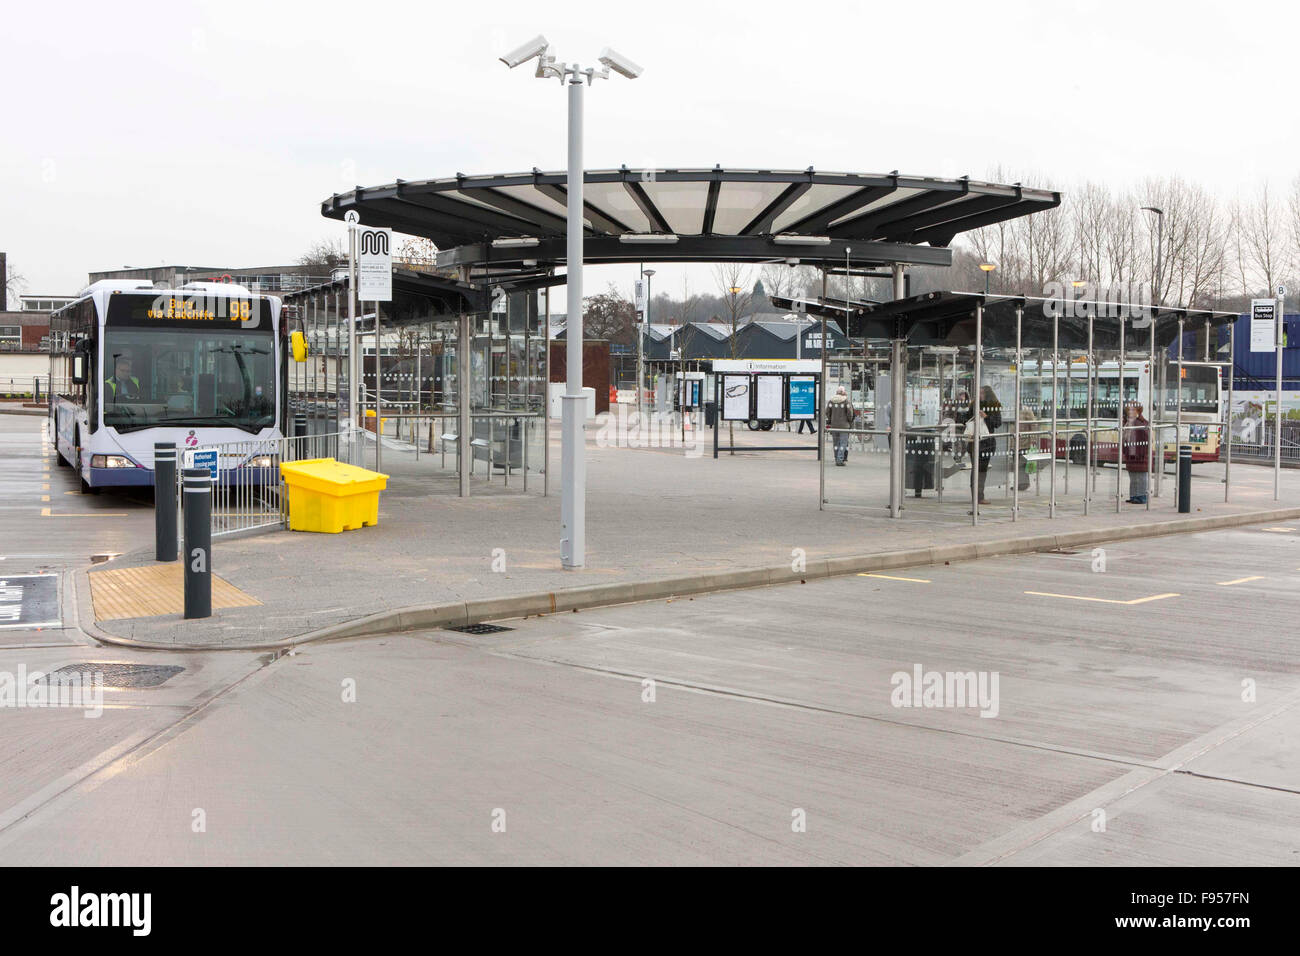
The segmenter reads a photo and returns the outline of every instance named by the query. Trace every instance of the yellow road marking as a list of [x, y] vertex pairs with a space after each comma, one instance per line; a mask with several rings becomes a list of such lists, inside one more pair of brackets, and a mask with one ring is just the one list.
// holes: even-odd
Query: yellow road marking
[[1229, 586], [1252, 581], [1264, 579], [1265, 576], [1259, 575], [1255, 575], [1222, 582], [1217, 582], [1218, 586]]
[[1293, 532], [1297, 529], [1289, 527], [1268, 527], [1261, 530], [1268, 532], [1276, 532], [1278, 533]]
[[928, 579], [923, 579], [872, 573], [859, 573], [858, 576], [878, 578], [889, 580], [917, 583], [933, 583]]
[[47, 482], [42, 485], [41, 491], [48, 491], [50, 490], [50, 486]]
[[45, 517], [127, 517], [128, 513], [109, 513], [103, 512], [81, 513], [52, 513], [50, 508], [46, 507], [41, 509], [41, 515]]
[[41, 497], [41, 501], [44, 502], [49, 502], [50, 500], [50, 496], [48, 495], [42, 495]]
[[1126, 601], [1120, 600], [1095, 597], [1061, 594], [1048, 592], [1026, 591], [1024, 593], [1028, 595], [1042, 596], [1055, 598], [1121, 605], [1137, 605], [1163, 599], [1178, 597], [1179, 593], [1164, 593]]

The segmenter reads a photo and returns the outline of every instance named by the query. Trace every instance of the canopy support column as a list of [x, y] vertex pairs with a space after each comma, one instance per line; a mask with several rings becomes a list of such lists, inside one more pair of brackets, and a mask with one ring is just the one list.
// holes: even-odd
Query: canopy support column
[[[897, 337], [891, 339], [890, 417], [891, 432], [889, 436], [890, 518], [900, 518], [902, 509], [902, 497], [905, 479], [904, 468], [906, 358], [905, 339]], [[895, 263], [891, 264], [893, 298], [897, 300], [905, 297], [905, 278], [902, 264]]]

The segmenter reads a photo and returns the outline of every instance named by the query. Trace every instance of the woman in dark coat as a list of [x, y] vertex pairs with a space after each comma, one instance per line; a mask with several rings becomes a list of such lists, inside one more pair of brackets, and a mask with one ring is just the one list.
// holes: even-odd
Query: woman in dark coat
[[1125, 407], [1125, 423], [1122, 437], [1123, 465], [1129, 475], [1130, 494], [1127, 502], [1134, 504], [1146, 504], [1148, 497], [1148, 478], [1151, 435], [1149, 424], [1142, 414], [1143, 409], [1140, 403], [1130, 402]]

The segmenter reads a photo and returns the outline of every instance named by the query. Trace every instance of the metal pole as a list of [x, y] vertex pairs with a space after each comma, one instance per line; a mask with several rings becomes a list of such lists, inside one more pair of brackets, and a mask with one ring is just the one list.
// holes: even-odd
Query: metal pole
[[1155, 320], [1153, 315], [1151, 322], [1149, 353], [1148, 378], [1149, 394], [1148, 398], [1149, 412], [1147, 431], [1148, 435], [1148, 459], [1147, 480], [1148, 484], [1145, 505], [1145, 510], [1150, 511], [1151, 507], [1152, 490], [1150, 486], [1155, 462], [1155, 451], [1158, 440], [1158, 432], [1155, 427], [1156, 415], [1154, 406], [1155, 402], [1155, 380], [1156, 330]]
[[[890, 426], [889, 446], [890, 500], [889, 504], [891, 518], [901, 517], [903, 491], [905, 478], [903, 437], [904, 433], [906, 357], [905, 340], [901, 338], [892, 338], [891, 343]], [[905, 297], [905, 277], [902, 263], [891, 263], [893, 299], [898, 300]]]
[[583, 389], [583, 347], [582, 282], [584, 245], [583, 240], [583, 192], [584, 180], [583, 157], [583, 76], [575, 72], [568, 77], [568, 146], [566, 266], [567, 271], [566, 380], [562, 424], [561, 562], [564, 569], [581, 569], [585, 563], [585, 450], [583, 446], [585, 415]]
[[[550, 412], [549, 400], [551, 340], [550, 335], [550, 285], [545, 288], [544, 377], [541, 408], [543, 415], [543, 497], [549, 496], [550, 460], [549, 455]], [[548, 277], [553, 274], [553, 270], [548, 270]]]
[[190, 619], [211, 617], [211, 506], [212, 484], [210, 472], [206, 468], [184, 469], [183, 499], [184, 503], [184, 539], [185, 557], [183, 587], [184, 595], [184, 619]]
[[357, 357], [357, 337], [356, 322], [357, 302], [356, 298], [357, 284], [357, 241], [355, 225], [349, 225], [348, 333], [349, 338], [348, 361], [348, 421], [346, 432], [348, 439], [348, 462], [354, 464], [357, 460], [354, 449], [358, 443], [356, 433], [361, 366]]
[[972, 526], [978, 525], [979, 511], [979, 466], [982, 417], [982, 322], [984, 305], [982, 301], [976, 305], [975, 314], [976, 336], [975, 334], [974, 375], [972, 402], [973, 410], [972, 439], [971, 506]]
[[471, 391], [470, 380], [472, 366], [471, 355], [470, 314], [463, 313], [459, 316], [457, 356], [457, 397], [458, 417], [457, 464], [459, 480], [459, 496], [467, 498], [470, 494], [470, 476], [473, 449], [471, 445], [472, 421], [470, 411]]
[[154, 443], [154, 489], [156, 561], [174, 561], [177, 557], [177, 514], [176, 487], [177, 449], [175, 443]]
[[1123, 443], [1125, 392], [1125, 366], [1126, 362], [1125, 341], [1125, 323], [1122, 314], [1119, 320], [1119, 341], [1120, 347], [1117, 378], [1118, 387], [1117, 414], [1116, 482], [1115, 487], [1115, 505], [1117, 514], [1121, 511], [1122, 492], [1121, 488], [1123, 468]]
[[[1022, 404], [1021, 397], [1021, 367], [1023, 363], [1022, 344], [1022, 330], [1023, 306], [1016, 306], [1016, 354], [1014, 398], [1013, 471], [1013, 499], [1012, 518], [1013, 522], [1018, 520], [1019, 505], [1020, 449], [1020, 421]], [[942, 394], [942, 372], [940, 372], [940, 394]]]
[[1227, 402], [1221, 439], [1226, 439], [1227, 444], [1226, 453], [1224, 479], [1225, 503], [1229, 500], [1230, 480], [1231, 451], [1232, 445], [1231, 422], [1233, 407], [1233, 394], [1235, 366], [1235, 321], [1229, 325], [1229, 366]]
[[[1168, 362], [1167, 349], [1159, 351], [1158, 360], [1158, 371], [1159, 412], [1162, 422], [1169, 409], [1167, 374]], [[1159, 453], [1159, 462], [1160, 468], [1156, 470], [1154, 491], [1156, 497], [1160, 497], [1165, 469], [1164, 450], [1164, 441], [1162, 436], [1157, 442]], [[1163, 436], [1163, 426], [1155, 432]]]
[[1278, 294], [1275, 312], [1275, 348], [1276, 382], [1275, 431], [1274, 440], [1274, 501], [1280, 500], [1280, 490], [1282, 421], [1283, 350], [1284, 330], [1284, 297]]
[[[1181, 316], [1178, 321], [1178, 349], [1176, 391], [1175, 440], [1174, 444], [1176, 449], [1181, 449], [1183, 442], [1181, 427], [1182, 401], [1184, 366], [1184, 320]], [[1177, 498], [1178, 502], [1181, 508], [1181, 498]], [[1162, 450], [1162, 472], [1163, 470], [1163, 448]], [[1181, 494], [1181, 482], [1178, 488]]]
[[1050, 442], [1051, 452], [1049, 469], [1050, 477], [1049, 518], [1056, 518], [1056, 474], [1058, 451], [1057, 441], [1058, 437], [1058, 410], [1059, 402], [1058, 385], [1059, 363], [1059, 310], [1055, 310], [1053, 319], [1052, 409], [1051, 438]]
[[382, 358], [382, 334], [380, 305], [378, 301], [373, 301], [375, 330], [374, 336], [375, 344], [375, 374], [376, 382], [374, 403], [375, 407], [375, 471], [382, 471]]
[[1094, 412], [1095, 357], [1094, 352], [1094, 310], [1089, 310], [1088, 319], [1088, 338], [1086, 371], [1087, 375], [1087, 407], [1085, 425], [1084, 515], [1090, 514], [1091, 494], [1095, 489], [1095, 469], [1093, 460]]

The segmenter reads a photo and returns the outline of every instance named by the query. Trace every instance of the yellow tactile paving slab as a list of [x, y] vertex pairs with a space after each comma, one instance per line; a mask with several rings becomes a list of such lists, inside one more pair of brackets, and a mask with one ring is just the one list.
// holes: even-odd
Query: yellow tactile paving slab
[[[95, 620], [106, 620], [179, 614], [184, 612], [183, 567], [179, 561], [142, 567], [89, 572]], [[212, 609], [261, 605], [260, 601], [214, 574], [212, 578]]]

